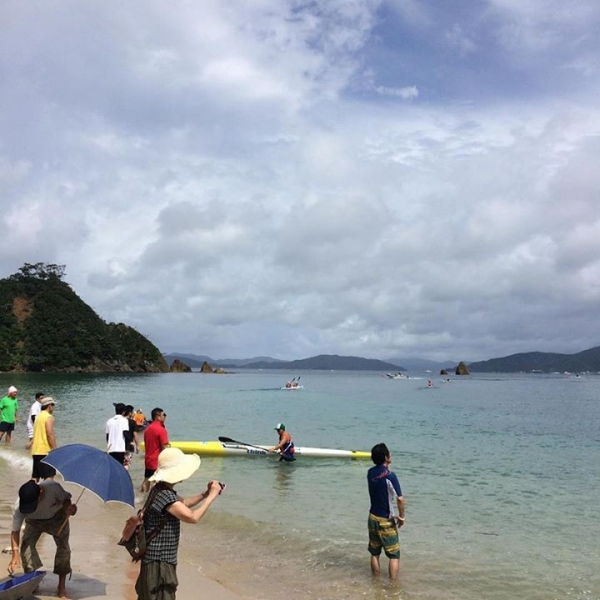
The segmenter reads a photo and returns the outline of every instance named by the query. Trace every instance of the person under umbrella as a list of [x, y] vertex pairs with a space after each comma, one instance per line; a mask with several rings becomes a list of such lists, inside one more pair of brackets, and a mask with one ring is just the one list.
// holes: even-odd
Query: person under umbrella
[[[67, 598], [66, 587], [66, 577], [71, 571], [69, 538], [70, 532], [68, 517], [77, 513], [77, 506], [71, 503], [71, 495], [58, 482], [48, 479], [38, 484], [32, 479], [19, 488], [19, 501], [14, 511], [11, 535], [11, 549], [12, 555], [8, 568], [11, 575], [19, 565], [19, 552], [25, 573], [36, 571], [43, 565], [36, 547], [37, 543], [43, 533], [53, 536], [56, 546], [54, 565], [54, 572], [59, 576], [57, 593], [59, 598]], [[21, 527], [25, 521], [25, 527], [21, 541]]]

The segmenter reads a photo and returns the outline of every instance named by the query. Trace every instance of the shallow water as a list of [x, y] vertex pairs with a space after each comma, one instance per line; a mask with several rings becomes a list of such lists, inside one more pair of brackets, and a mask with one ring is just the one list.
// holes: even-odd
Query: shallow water
[[[368, 564], [366, 521], [368, 502], [365, 477], [369, 462], [338, 459], [300, 459], [294, 464], [279, 464], [274, 457], [204, 458], [198, 475], [177, 487], [183, 494], [200, 490], [211, 477], [225, 481], [229, 487], [200, 527], [186, 527], [180, 557], [260, 598], [335, 598], [379, 597], [383, 598], [544, 599], [600, 599], [597, 499], [600, 491], [600, 377], [486, 375], [452, 379], [448, 384], [431, 373], [407, 380], [388, 380], [379, 373], [306, 372], [301, 375], [302, 390], [290, 392], [278, 388], [296, 373], [243, 371], [232, 375], [169, 374], [120, 376], [0, 375], [0, 386], [19, 386], [23, 414], [38, 389], [57, 398], [56, 426], [59, 443], [82, 442], [103, 447], [104, 423], [113, 413], [112, 402], [121, 401], [142, 407], [148, 415], [155, 405], [168, 412], [167, 427], [172, 440], [212, 440], [222, 435], [256, 444], [276, 443], [275, 423], [284, 421], [298, 445], [366, 450], [379, 441], [387, 442], [406, 498], [406, 524], [401, 533], [401, 582], [395, 586], [371, 579]], [[12, 452], [23, 455], [24, 427], [17, 431]], [[144, 461], [138, 456], [131, 471], [136, 483], [140, 483]], [[434, 388], [426, 388], [427, 378], [434, 380]]]

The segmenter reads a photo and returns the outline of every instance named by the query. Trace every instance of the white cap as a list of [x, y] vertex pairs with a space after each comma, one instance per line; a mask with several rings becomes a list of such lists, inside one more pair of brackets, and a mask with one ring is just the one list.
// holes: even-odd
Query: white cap
[[8, 393], [17, 393], [18, 391], [16, 387], [14, 386], [10, 386], [8, 389]]

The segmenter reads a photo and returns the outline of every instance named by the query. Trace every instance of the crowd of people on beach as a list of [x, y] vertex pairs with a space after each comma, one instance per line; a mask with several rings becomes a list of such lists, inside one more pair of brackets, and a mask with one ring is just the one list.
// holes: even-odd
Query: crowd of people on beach
[[[143, 411], [122, 403], [114, 403], [115, 415], [106, 422], [106, 452], [127, 470], [133, 455], [140, 451], [140, 434], [144, 440], [144, 479], [139, 490], [147, 495], [144, 505], [138, 514], [141, 518], [146, 540], [146, 549], [141, 558], [140, 572], [135, 585], [138, 600], [175, 600], [178, 583], [176, 569], [181, 523], [197, 523], [225, 488], [225, 484], [216, 480], [208, 481], [205, 491], [186, 498], [179, 496], [173, 487], [197, 472], [201, 461], [197, 454], [184, 454], [180, 449], [171, 447], [165, 423], [167, 415], [159, 406], [151, 411], [151, 420], [147, 421]], [[28, 445], [32, 458], [31, 478], [20, 487], [14, 509], [11, 533], [11, 559], [7, 569], [12, 576], [21, 565], [26, 574], [35, 571], [43, 565], [35, 545], [45, 532], [53, 537], [56, 547], [53, 572], [58, 575], [57, 597], [68, 598], [65, 581], [72, 571], [69, 541], [69, 518], [77, 513], [77, 505], [72, 502], [71, 495], [55, 480], [56, 470], [43, 460], [57, 447], [53, 416], [56, 400], [38, 391], [30, 408], [27, 420]], [[391, 453], [384, 443], [372, 447], [371, 458], [374, 465], [368, 470], [367, 477], [370, 506], [368, 521], [369, 549], [373, 576], [380, 574], [380, 558], [382, 550], [389, 559], [388, 573], [391, 580], [398, 579], [400, 548], [398, 531], [404, 524], [404, 499], [398, 478], [390, 469]], [[0, 439], [9, 444], [18, 419], [18, 390], [10, 385], [5, 397], [0, 400]], [[280, 440], [268, 452], [279, 453], [281, 462], [296, 461], [294, 440], [282, 422], [275, 427]]]

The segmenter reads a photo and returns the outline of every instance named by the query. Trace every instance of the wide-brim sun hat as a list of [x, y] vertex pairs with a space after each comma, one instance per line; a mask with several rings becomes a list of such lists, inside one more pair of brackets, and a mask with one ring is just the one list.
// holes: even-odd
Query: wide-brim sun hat
[[188, 479], [200, 467], [201, 461], [199, 456], [195, 454], [187, 455], [177, 448], [172, 448], [168, 447], [161, 451], [158, 458], [158, 468], [154, 474], [149, 478], [149, 481], [158, 482], [164, 482], [173, 484]]

